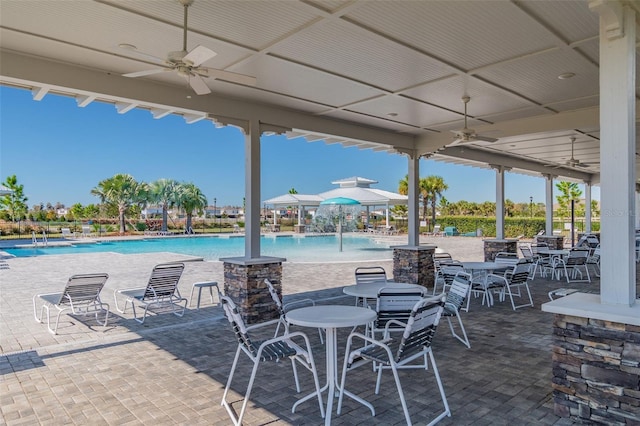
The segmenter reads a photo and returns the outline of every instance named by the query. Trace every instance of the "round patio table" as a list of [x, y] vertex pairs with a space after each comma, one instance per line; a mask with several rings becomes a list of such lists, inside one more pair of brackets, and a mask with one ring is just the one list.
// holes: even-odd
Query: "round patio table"
[[[352, 327], [369, 323], [376, 318], [376, 311], [360, 307], [344, 305], [317, 305], [291, 310], [286, 315], [287, 322], [296, 325], [314, 328], [324, 328], [326, 332], [326, 371], [327, 383], [320, 389], [321, 393], [328, 389], [327, 400], [327, 406], [325, 418], [325, 426], [330, 424], [334, 398], [338, 396], [341, 389], [338, 381], [336, 332], [338, 327]], [[344, 394], [368, 407], [375, 416], [375, 411], [372, 405], [368, 402], [345, 389]], [[313, 392], [299, 400], [293, 406], [292, 411], [295, 412], [296, 405], [316, 396], [317, 392]]]

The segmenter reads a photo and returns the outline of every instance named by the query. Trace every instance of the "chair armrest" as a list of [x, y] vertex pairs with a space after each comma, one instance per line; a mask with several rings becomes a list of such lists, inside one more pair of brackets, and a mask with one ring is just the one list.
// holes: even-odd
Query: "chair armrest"
[[258, 329], [262, 327], [273, 325], [274, 325], [280, 322], [282, 320], [279, 318], [275, 319], [274, 319], [256, 324], [251, 325], [246, 327], [246, 330], [253, 330]]

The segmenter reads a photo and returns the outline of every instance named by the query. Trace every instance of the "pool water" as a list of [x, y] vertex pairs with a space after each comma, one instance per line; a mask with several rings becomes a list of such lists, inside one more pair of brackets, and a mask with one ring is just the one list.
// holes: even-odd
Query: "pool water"
[[[171, 252], [201, 257], [207, 260], [218, 260], [223, 257], [244, 256], [245, 237], [168, 237], [133, 240], [104, 241], [93, 243], [83, 243], [70, 246], [29, 247], [7, 248], [5, 251], [18, 257], [30, 257], [35, 256], [111, 252], [126, 254], [161, 252]], [[391, 242], [360, 235], [343, 235], [343, 251], [339, 252], [339, 239], [336, 235], [328, 234], [327, 235], [309, 236], [286, 235], [280, 236], [261, 236], [261, 255], [266, 256], [282, 257], [293, 262], [322, 262], [376, 260], [392, 260]], [[398, 245], [397, 241], [392, 245]]]

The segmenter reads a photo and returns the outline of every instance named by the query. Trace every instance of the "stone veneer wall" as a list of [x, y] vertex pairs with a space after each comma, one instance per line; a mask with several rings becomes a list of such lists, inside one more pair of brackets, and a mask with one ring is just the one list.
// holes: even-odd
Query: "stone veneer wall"
[[499, 240], [484, 240], [484, 262], [493, 262], [497, 253], [501, 252], [512, 253], [517, 253], [517, 240]]
[[569, 417], [581, 423], [615, 425], [640, 425], [640, 327], [613, 322], [556, 314], [554, 322], [553, 373], [553, 393], [555, 414], [561, 417]]
[[224, 262], [224, 291], [237, 305], [245, 322], [252, 324], [280, 317], [264, 281], [265, 277], [271, 281], [279, 294], [281, 294], [282, 262], [271, 263], [241, 264]]
[[564, 236], [556, 236], [542, 235], [536, 237], [536, 241], [540, 243], [546, 243], [550, 249], [555, 250], [562, 250], [564, 247]]
[[435, 246], [421, 246], [417, 247], [393, 247], [393, 277], [394, 281], [421, 285], [425, 287], [432, 288], [435, 280], [435, 272], [433, 258], [435, 250]]

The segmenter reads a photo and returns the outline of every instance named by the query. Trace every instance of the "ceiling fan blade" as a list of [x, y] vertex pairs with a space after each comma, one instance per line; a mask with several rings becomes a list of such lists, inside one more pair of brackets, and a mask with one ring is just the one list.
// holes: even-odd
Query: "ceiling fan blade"
[[196, 74], [187, 77], [189, 84], [194, 91], [198, 95], [205, 95], [211, 93], [211, 91], [202, 77]]
[[165, 64], [165, 59], [140, 51], [134, 46], [127, 43], [123, 43], [118, 46], [122, 49], [135, 55], [145, 59], [150, 60], [159, 64]]
[[256, 77], [251, 76], [212, 68], [200, 68], [197, 72], [204, 71], [205, 75], [213, 78], [241, 84], [254, 86], [257, 81]]
[[492, 143], [498, 141], [498, 139], [490, 137], [479, 135], [474, 135], [472, 138], [478, 141], [490, 142]]
[[184, 56], [183, 61], [188, 64], [196, 67], [217, 55], [217, 53], [206, 47], [199, 45], [193, 49], [186, 55]]
[[128, 77], [132, 78], [150, 75], [156, 74], [172, 70], [169, 68], [155, 68], [157, 69], [153, 69], [123, 74], [124, 77]]

